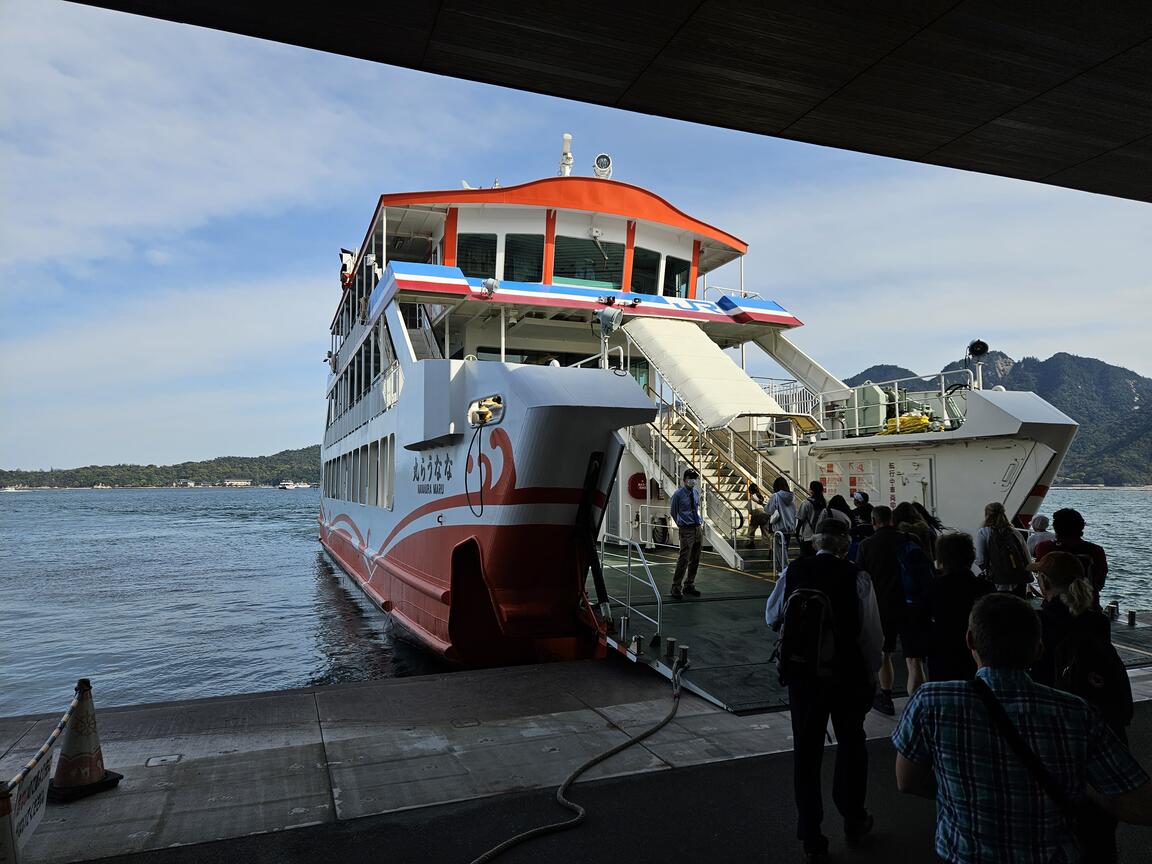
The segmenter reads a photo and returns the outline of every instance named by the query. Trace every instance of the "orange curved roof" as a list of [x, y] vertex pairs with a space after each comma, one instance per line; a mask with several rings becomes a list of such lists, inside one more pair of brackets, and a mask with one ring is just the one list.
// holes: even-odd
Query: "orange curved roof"
[[569, 176], [543, 179], [507, 187], [385, 194], [380, 197], [381, 206], [400, 206], [408, 204], [495, 204], [536, 206], [566, 210], [589, 211], [656, 223], [684, 230], [715, 241], [743, 254], [747, 251], [747, 244], [735, 236], [689, 216], [648, 190], [622, 182], [586, 177]]

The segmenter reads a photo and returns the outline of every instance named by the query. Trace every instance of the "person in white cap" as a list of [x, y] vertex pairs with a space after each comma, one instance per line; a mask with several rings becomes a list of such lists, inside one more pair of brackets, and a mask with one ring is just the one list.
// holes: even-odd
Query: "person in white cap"
[[1031, 521], [1031, 532], [1026, 541], [1028, 550], [1030, 557], [1034, 559], [1036, 556], [1036, 547], [1041, 543], [1047, 541], [1055, 541], [1056, 538], [1054, 533], [1048, 530], [1049, 524], [1049, 517], [1038, 513]]

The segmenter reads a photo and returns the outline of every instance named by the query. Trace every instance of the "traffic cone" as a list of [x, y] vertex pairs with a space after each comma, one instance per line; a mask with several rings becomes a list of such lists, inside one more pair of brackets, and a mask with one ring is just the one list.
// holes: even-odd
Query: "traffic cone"
[[104, 763], [98, 736], [91, 684], [88, 679], [80, 679], [75, 687], [79, 701], [63, 732], [56, 772], [49, 786], [48, 799], [53, 802], [66, 803], [115, 787], [122, 778], [121, 774], [106, 770]]

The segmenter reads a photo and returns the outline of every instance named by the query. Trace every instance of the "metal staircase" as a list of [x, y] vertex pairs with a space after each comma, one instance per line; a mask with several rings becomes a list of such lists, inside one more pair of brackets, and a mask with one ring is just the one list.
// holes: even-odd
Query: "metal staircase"
[[432, 313], [427, 304], [406, 304], [403, 311], [407, 332], [417, 360], [442, 358], [442, 352], [432, 330]]
[[[627, 431], [626, 440], [629, 450], [641, 463], [649, 476], [658, 478], [663, 488], [672, 489], [678, 486], [684, 470], [691, 466], [700, 473], [701, 507], [706, 542], [734, 569], [744, 570], [751, 562], [763, 563], [762, 553], [750, 553], [744, 535], [747, 530], [747, 487], [753, 481], [768, 493], [776, 477], [784, 477], [797, 494], [791, 475], [753, 447], [742, 435], [731, 428], [707, 429], [705, 425], [660, 373], [658, 368], [648, 359], [649, 382], [644, 389], [658, 407], [657, 419], [644, 427], [632, 427]], [[629, 340], [631, 348], [648, 358], [634, 341]]]

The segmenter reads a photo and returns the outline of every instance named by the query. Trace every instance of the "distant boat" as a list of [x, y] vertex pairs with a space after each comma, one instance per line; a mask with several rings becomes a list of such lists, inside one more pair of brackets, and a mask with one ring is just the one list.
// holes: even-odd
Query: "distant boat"
[[278, 488], [282, 490], [290, 490], [302, 488], [310, 488], [310, 484], [306, 482], [283, 481], [279, 484]]

